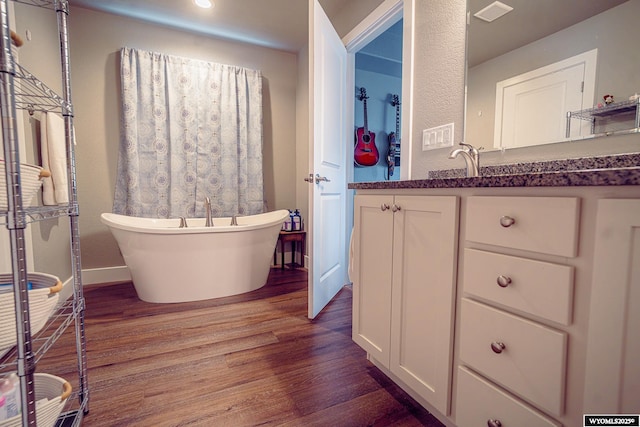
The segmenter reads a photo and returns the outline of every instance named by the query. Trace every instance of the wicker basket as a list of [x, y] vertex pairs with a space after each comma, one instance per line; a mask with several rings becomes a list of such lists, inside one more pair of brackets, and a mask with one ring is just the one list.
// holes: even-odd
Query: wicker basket
[[[55, 276], [43, 273], [29, 273], [27, 279], [32, 285], [32, 289], [28, 291], [30, 324], [31, 326], [31, 334], [34, 335], [45, 326], [50, 316], [55, 309], [59, 298], [59, 292], [62, 288], [62, 282]], [[0, 357], [7, 353], [16, 343], [15, 303], [13, 290], [12, 286], [0, 286]], [[2, 273], [0, 276], [0, 284], [11, 284], [13, 280], [12, 273]]]
[[[38, 427], [49, 427], [54, 426], [72, 390], [71, 385], [65, 380], [56, 376], [44, 373], [34, 373], [34, 382], [36, 409], [36, 422]], [[18, 427], [22, 425], [22, 414], [20, 414], [0, 422], [0, 427]]]
[[[51, 175], [49, 171], [42, 169], [41, 167], [24, 163], [21, 163], [20, 167], [22, 190], [23, 206], [27, 207], [31, 206], [33, 198], [42, 185], [42, 179]], [[5, 168], [5, 163], [4, 159], [0, 159], [0, 210], [7, 210], [7, 194]]]

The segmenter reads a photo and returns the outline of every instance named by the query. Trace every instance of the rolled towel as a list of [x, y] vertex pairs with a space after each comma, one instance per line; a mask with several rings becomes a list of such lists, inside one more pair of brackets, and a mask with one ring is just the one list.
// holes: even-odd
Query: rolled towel
[[68, 196], [67, 175], [67, 166], [66, 143], [64, 127], [64, 120], [57, 114], [44, 112], [41, 116], [41, 153], [43, 169], [50, 170], [51, 176], [43, 179], [43, 205], [50, 205], [65, 204], [69, 202]]

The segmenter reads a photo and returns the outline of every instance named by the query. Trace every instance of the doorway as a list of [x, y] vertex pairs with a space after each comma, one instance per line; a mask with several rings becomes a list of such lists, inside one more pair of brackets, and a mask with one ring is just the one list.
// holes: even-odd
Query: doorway
[[[365, 182], [391, 180], [398, 180], [400, 175], [400, 157], [401, 143], [400, 134], [402, 75], [403, 19], [399, 20], [355, 53], [355, 96], [354, 121], [356, 128], [354, 162], [354, 182]], [[368, 143], [378, 154], [378, 161], [373, 165], [358, 164], [358, 146], [366, 148]], [[369, 135], [369, 143], [363, 133], [363, 128]]]
[[[323, 63], [327, 56], [338, 50], [337, 46], [330, 52], [320, 53], [316, 61], [316, 38], [325, 37], [316, 31], [322, 27], [315, 22], [316, 16], [317, 0], [311, 0], [310, 5], [314, 7], [313, 11], [314, 25], [310, 40], [314, 42], [314, 49], [310, 48], [309, 57], [311, 64], [309, 68], [309, 124], [310, 134], [308, 150], [309, 168], [304, 180], [313, 186], [304, 186], [309, 189], [308, 229], [312, 232], [308, 235], [309, 247], [308, 267], [310, 272], [309, 285], [309, 317], [314, 318], [316, 313], [320, 312], [323, 303], [316, 304], [315, 294], [320, 292], [323, 301], [329, 301], [333, 295], [323, 290], [320, 279], [326, 276], [314, 263], [314, 254], [326, 253], [322, 248], [336, 240], [347, 241], [338, 249], [333, 251], [336, 266], [348, 266], [350, 258], [349, 240], [353, 226], [353, 190], [347, 190], [343, 184], [341, 192], [344, 196], [339, 206], [332, 210], [339, 214], [330, 222], [345, 234], [327, 239], [328, 233], [324, 230], [316, 230], [319, 221], [315, 221], [316, 195], [327, 189], [331, 184], [339, 181], [354, 182], [353, 141], [353, 133], [355, 129], [355, 119], [353, 114], [356, 102], [354, 94], [356, 73], [355, 68], [356, 54], [373, 40], [403, 18], [403, 0], [386, 0], [340, 41], [346, 55], [346, 65], [340, 72], [344, 80], [345, 98], [344, 117], [343, 138], [338, 139], [344, 143], [340, 151], [345, 167], [339, 177], [332, 178], [315, 170], [320, 165], [315, 161], [322, 158], [318, 154], [330, 152], [330, 147], [325, 149], [321, 131], [318, 139], [314, 129], [327, 129], [321, 110], [327, 103], [315, 102], [316, 94], [314, 89], [321, 88], [326, 92], [340, 91], [339, 87], [328, 87], [326, 81], [317, 83], [315, 77], [330, 74], [336, 76], [336, 69], [316, 70], [316, 63]], [[409, 79], [403, 78], [401, 85], [402, 93], [410, 92]], [[344, 283], [349, 283], [346, 269], [335, 267], [327, 271], [344, 271]], [[407, 53], [406, 42], [400, 49]], [[403, 77], [407, 69], [401, 65]], [[408, 172], [408, 168], [404, 168], [402, 178]], [[328, 116], [334, 114], [329, 110]], [[399, 178], [401, 173], [395, 172]], [[402, 32], [408, 30], [402, 27]], [[336, 81], [343, 80], [336, 77]]]

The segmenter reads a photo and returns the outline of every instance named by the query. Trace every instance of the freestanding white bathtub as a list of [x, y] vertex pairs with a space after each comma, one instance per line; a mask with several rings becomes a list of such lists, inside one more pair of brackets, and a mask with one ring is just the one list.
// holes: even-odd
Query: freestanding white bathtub
[[129, 268], [138, 297], [144, 301], [156, 303], [168, 303], [194, 301], [240, 294], [258, 289], [266, 283], [279, 232], [283, 222], [289, 213], [286, 209], [272, 212], [236, 218], [238, 226], [230, 226], [231, 218], [214, 218], [214, 227], [205, 227], [205, 218], [187, 218], [187, 228], [179, 228], [181, 219], [157, 219], [133, 217], [110, 213], [102, 213], [101, 220], [111, 231], [117, 242], [126, 264]]

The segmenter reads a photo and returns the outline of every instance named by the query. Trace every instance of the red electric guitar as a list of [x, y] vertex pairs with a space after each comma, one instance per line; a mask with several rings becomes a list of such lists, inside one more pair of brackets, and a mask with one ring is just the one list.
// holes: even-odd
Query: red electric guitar
[[372, 166], [377, 164], [379, 159], [379, 153], [375, 144], [375, 133], [369, 132], [367, 124], [367, 106], [366, 101], [368, 98], [365, 88], [361, 88], [359, 99], [363, 101], [364, 111], [364, 127], [360, 127], [356, 129], [356, 143], [354, 149], [354, 159], [356, 164], [360, 166]]

